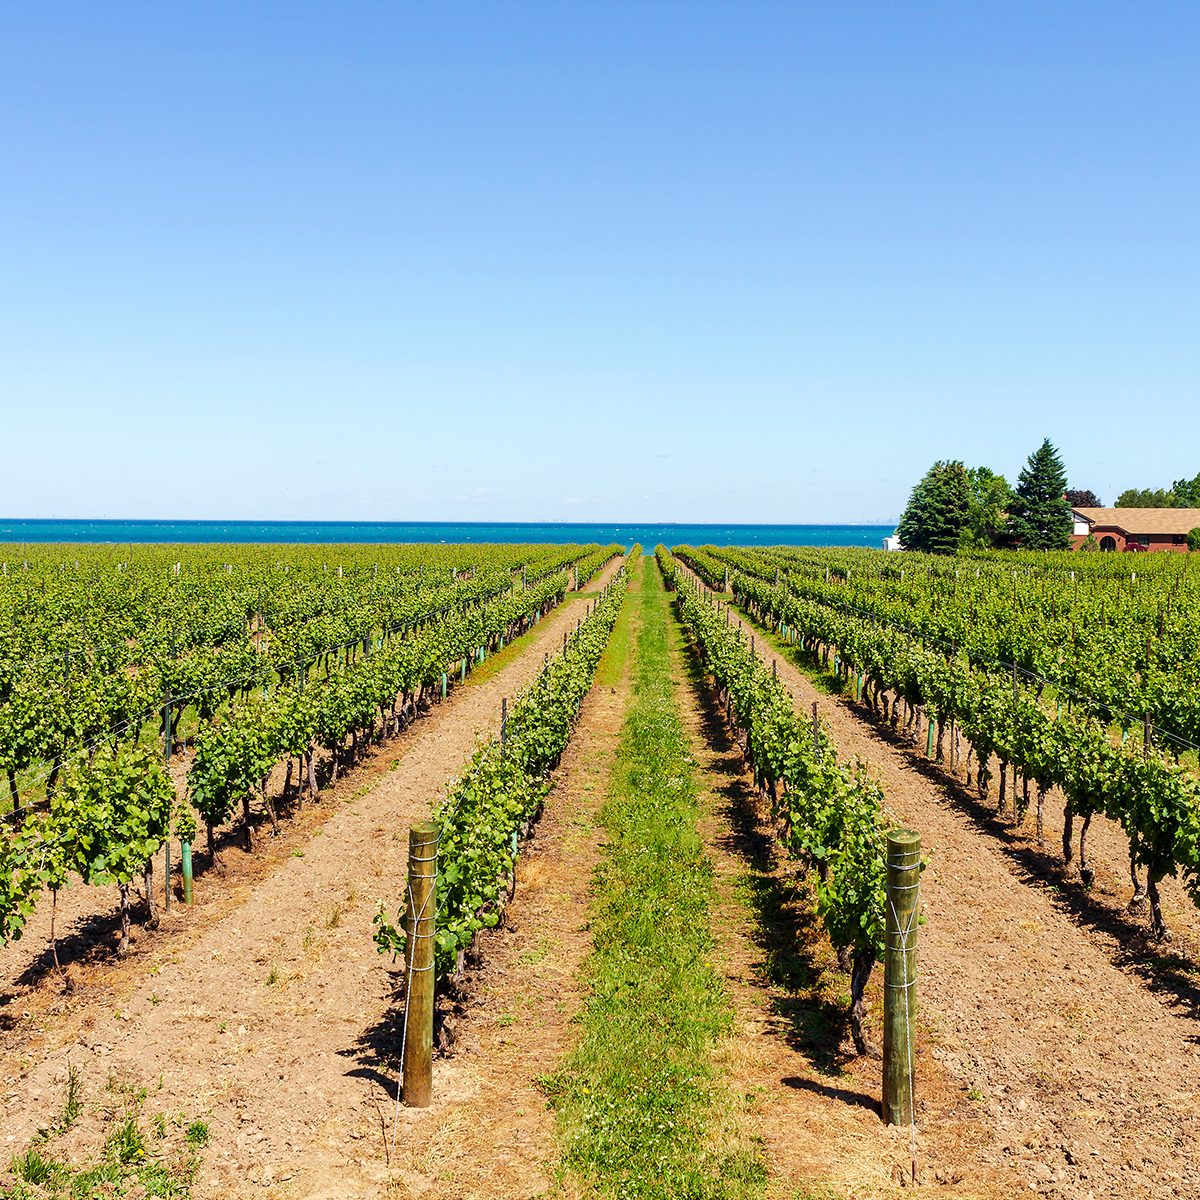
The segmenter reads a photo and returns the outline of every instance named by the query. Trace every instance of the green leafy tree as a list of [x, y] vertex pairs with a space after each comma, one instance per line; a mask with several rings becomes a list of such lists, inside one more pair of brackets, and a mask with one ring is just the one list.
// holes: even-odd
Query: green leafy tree
[[1127, 489], [1116, 498], [1115, 507], [1122, 508], [1167, 508], [1185, 506], [1180, 504], [1179, 498], [1173, 490], [1161, 489]]
[[961, 461], [940, 461], [935, 463], [913, 489], [907, 506], [896, 530], [905, 549], [932, 553], [951, 554], [958, 549], [971, 515], [972, 501], [971, 479]]
[[1200, 507], [1200, 472], [1192, 480], [1181, 479], [1172, 483], [1171, 490], [1176, 496], [1181, 507]]
[[960, 549], [986, 549], [1002, 545], [1007, 539], [1007, 514], [1014, 495], [1004, 476], [996, 473], [986, 467], [976, 467], [967, 470], [970, 487], [970, 507], [967, 523], [962, 532], [960, 543]]
[[1031, 454], [1018, 478], [1018, 485], [1009, 513], [1009, 529], [1023, 550], [1063, 550], [1069, 548], [1073, 529], [1070, 507], [1066, 499], [1066, 472], [1057, 450], [1048, 438]]
[[1200, 551], [1200, 527], [1195, 527], [1188, 532], [1187, 539], [1187, 543], [1189, 551]]

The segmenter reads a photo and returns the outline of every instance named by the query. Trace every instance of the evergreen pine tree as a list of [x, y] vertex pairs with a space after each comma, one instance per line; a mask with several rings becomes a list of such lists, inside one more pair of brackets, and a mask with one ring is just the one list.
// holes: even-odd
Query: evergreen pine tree
[[1009, 515], [1010, 530], [1022, 550], [1058, 550], [1070, 548], [1073, 525], [1070, 508], [1066, 499], [1067, 476], [1058, 452], [1048, 438], [1029, 457], [1018, 478], [1018, 484]]
[[951, 554], [957, 550], [971, 513], [972, 497], [971, 482], [962, 462], [936, 462], [913, 489], [908, 504], [897, 528], [897, 532], [905, 549], [934, 553]]

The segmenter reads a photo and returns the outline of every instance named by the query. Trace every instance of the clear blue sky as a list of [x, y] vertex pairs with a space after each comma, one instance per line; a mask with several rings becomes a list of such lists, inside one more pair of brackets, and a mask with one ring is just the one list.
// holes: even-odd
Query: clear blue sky
[[932, 459], [959, 458], [1014, 474], [1044, 435], [1059, 443], [1074, 485], [1114, 493], [1200, 472], [1200, 4], [621, 3], [479, 1], [473, 4], [9, 4], [0, 15], [0, 513], [6, 516], [823, 521], [891, 521]]

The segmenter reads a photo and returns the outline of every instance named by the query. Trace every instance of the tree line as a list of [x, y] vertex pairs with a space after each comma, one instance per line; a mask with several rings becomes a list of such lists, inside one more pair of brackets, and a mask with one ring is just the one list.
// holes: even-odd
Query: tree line
[[[1073, 526], [1066, 471], [1059, 453], [1048, 437], [1029, 457], [1019, 475], [1016, 488], [1011, 487], [1004, 476], [984, 466], [969, 468], [960, 461], [937, 461], [914, 488], [896, 531], [905, 549], [934, 553], [951, 554], [961, 550], [1001, 547], [1043, 550], [1061, 550], [1070, 548]], [[1075, 496], [1085, 495], [1095, 501], [1093, 494], [1076, 492]]]
[[1182, 479], [1174, 481], [1167, 489], [1128, 489], [1120, 494], [1115, 502], [1115, 507], [1148, 508], [1200, 508], [1200, 472], [1192, 480]]

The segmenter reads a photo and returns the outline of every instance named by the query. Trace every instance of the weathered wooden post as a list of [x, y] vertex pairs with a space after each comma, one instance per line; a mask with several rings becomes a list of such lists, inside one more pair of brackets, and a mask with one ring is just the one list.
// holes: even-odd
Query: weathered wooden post
[[434, 938], [438, 841], [438, 827], [432, 822], [418, 822], [410, 828], [408, 876], [408, 907], [405, 921], [406, 937], [406, 1001], [402, 1069], [403, 1096], [406, 1106], [427, 1108], [432, 1103], [432, 1058], [434, 995]]
[[[165, 696], [162, 709], [163, 723], [164, 763], [169, 774], [172, 749], [170, 711], [170, 696]], [[171, 902], [170, 831], [168, 827], [164, 845], [164, 910], [169, 912]], [[152, 901], [148, 894], [147, 899], [151, 912], [153, 908]]]
[[501, 748], [501, 756], [504, 757], [506, 753], [507, 735], [508, 704], [507, 697], [502, 697], [501, 710], [500, 736]]
[[911, 1125], [914, 1118], [914, 1079], [917, 958], [916, 953], [921, 850], [919, 834], [908, 830], [893, 830], [887, 836], [887, 860], [885, 929], [883, 1118], [888, 1125]]

